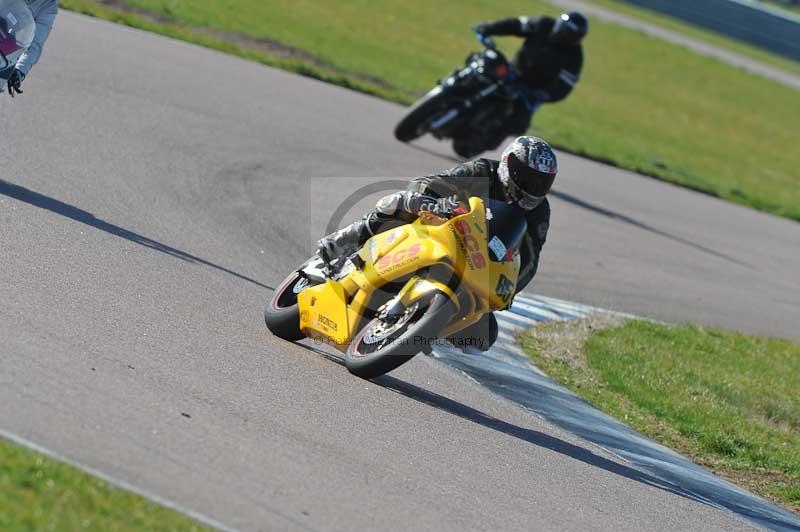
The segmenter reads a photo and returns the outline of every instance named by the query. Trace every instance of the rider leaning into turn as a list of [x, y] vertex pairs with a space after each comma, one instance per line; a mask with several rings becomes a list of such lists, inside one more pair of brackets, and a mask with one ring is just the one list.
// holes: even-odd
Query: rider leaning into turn
[[516, 17], [478, 24], [474, 29], [479, 33], [489, 36], [495, 35], [502, 36], [512, 35], [524, 38], [523, 44], [515, 56], [514, 63], [527, 90], [529, 103], [518, 99], [502, 131], [480, 132], [488, 138], [481, 145], [496, 148], [507, 135], [521, 135], [525, 133], [536, 109], [543, 103], [553, 103], [565, 99], [578, 82], [583, 64], [583, 54], [581, 42], [588, 30], [588, 20], [578, 12], [563, 13], [557, 20], [544, 15], [538, 18]]
[[[409, 223], [425, 211], [448, 218], [460, 204], [472, 196], [516, 203], [527, 212], [528, 231], [520, 249], [521, 263], [516, 292], [526, 287], [536, 274], [540, 253], [546, 239], [550, 217], [550, 206], [546, 197], [557, 174], [557, 159], [548, 143], [536, 137], [521, 136], [505, 149], [499, 161], [482, 158], [462, 164], [442, 173], [413, 179], [406, 190], [385, 196], [377, 204], [375, 209], [356, 222], [320, 240], [319, 256], [333, 268], [342, 259], [353, 254], [372, 236], [402, 224]], [[481, 321], [459, 334], [461, 338], [478, 337], [484, 341], [474, 342], [486, 349], [497, 339], [497, 324], [493, 314], [487, 314]]]
[[16, 94], [22, 94], [21, 85], [33, 66], [37, 63], [41, 56], [44, 45], [54, 24], [58, 11], [57, 0], [25, 0], [32, 13], [35, 24], [35, 35], [32, 43], [18, 59], [16, 64], [0, 72], [0, 78], [3, 82], [0, 86], [0, 94], [5, 86], [12, 97]]

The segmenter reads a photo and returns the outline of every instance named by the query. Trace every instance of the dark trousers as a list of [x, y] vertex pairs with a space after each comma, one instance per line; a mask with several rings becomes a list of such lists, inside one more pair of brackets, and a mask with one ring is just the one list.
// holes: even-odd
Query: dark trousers
[[485, 124], [481, 129], [470, 131], [464, 136], [458, 136], [454, 138], [454, 150], [463, 157], [472, 158], [484, 151], [496, 149], [509, 137], [515, 137], [526, 134], [534, 113], [540, 105], [534, 104], [531, 108], [522, 98], [518, 98], [514, 101], [496, 106], [494, 119]]

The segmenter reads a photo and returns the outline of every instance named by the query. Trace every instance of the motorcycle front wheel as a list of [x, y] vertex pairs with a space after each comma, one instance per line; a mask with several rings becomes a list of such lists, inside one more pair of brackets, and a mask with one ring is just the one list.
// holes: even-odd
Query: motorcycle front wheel
[[288, 341], [296, 341], [306, 337], [300, 330], [300, 316], [297, 298], [298, 294], [305, 288], [310, 285], [309, 281], [298, 272], [294, 272], [283, 281], [266, 306], [264, 316], [267, 328], [276, 336]]
[[429, 351], [456, 311], [455, 305], [447, 295], [437, 291], [432, 296], [411, 304], [406, 310], [403, 316], [395, 321], [387, 322], [380, 318], [373, 319], [358, 333], [345, 354], [345, 365], [352, 374], [365, 379], [372, 379], [396, 369], [422, 351]]

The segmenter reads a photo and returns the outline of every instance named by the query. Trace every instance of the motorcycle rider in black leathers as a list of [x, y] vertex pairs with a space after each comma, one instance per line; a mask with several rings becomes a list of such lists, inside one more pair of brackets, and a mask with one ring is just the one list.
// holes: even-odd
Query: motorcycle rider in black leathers
[[[527, 212], [527, 233], [520, 248], [521, 263], [516, 292], [526, 287], [536, 274], [540, 253], [545, 242], [550, 221], [550, 206], [546, 197], [557, 174], [556, 156], [547, 142], [537, 137], [521, 136], [505, 149], [500, 160], [480, 159], [462, 164], [442, 173], [413, 179], [406, 190], [385, 196], [377, 204], [375, 210], [368, 213], [360, 220], [326, 237], [319, 241], [319, 255], [334, 271], [342, 259], [353, 255], [372, 236], [403, 224], [409, 223], [425, 212], [447, 218], [472, 195], [517, 204]], [[492, 314], [487, 314], [477, 323], [458, 334], [458, 345], [480, 345], [485, 351], [497, 338], [497, 322]]]
[[473, 132], [470, 136], [454, 139], [454, 150], [464, 157], [471, 157], [484, 150], [497, 148], [507, 136], [523, 135], [528, 128], [534, 113], [543, 103], [552, 103], [560, 101], [567, 97], [579, 80], [583, 64], [583, 54], [581, 42], [588, 30], [588, 20], [579, 12], [563, 13], [557, 20], [547, 16], [535, 18], [516, 17], [478, 24], [474, 28], [476, 32], [489, 36], [517, 36], [525, 39], [514, 59], [514, 64], [525, 87], [526, 99], [518, 98], [510, 109], [502, 127]]

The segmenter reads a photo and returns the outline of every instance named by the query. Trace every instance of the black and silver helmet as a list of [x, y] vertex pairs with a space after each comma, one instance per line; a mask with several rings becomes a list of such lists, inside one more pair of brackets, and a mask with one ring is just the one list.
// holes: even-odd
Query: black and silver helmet
[[578, 12], [563, 13], [556, 21], [550, 35], [550, 41], [561, 44], [572, 45], [578, 44], [588, 32], [588, 21], [586, 17]]
[[539, 206], [551, 188], [558, 171], [557, 160], [555, 154], [549, 144], [542, 139], [532, 136], [520, 136], [503, 151], [498, 168], [498, 176], [504, 187], [506, 194], [510, 200], [515, 202], [523, 209], [530, 210]]

